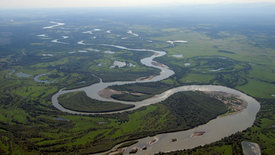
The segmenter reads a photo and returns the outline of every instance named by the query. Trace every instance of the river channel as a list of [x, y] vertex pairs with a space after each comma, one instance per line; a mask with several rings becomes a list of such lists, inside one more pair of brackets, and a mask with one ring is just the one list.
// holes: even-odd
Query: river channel
[[[164, 100], [175, 93], [182, 91], [216, 91], [228, 93], [236, 95], [248, 103], [247, 107], [240, 112], [214, 119], [205, 124], [188, 130], [170, 133], [160, 134], [153, 137], [149, 137], [138, 139], [138, 143], [127, 148], [124, 153], [127, 154], [134, 148], [138, 148], [137, 154], [153, 154], [159, 152], [165, 152], [177, 150], [188, 149], [214, 142], [231, 135], [237, 132], [242, 131], [253, 125], [256, 115], [260, 108], [260, 104], [253, 98], [237, 90], [222, 86], [212, 85], [192, 85], [176, 87], [166, 91], [151, 98], [136, 102], [120, 101], [117, 100], [104, 98], [99, 96], [98, 92], [112, 85], [121, 85], [137, 83], [155, 82], [158, 81], [163, 80], [175, 74], [174, 71], [165, 65], [154, 61], [154, 58], [163, 56], [167, 53], [164, 51], [159, 51], [148, 49], [133, 49], [115, 45], [110, 45], [102, 44], [102, 46], [108, 46], [124, 50], [143, 52], [153, 52], [154, 54], [149, 57], [141, 59], [141, 63], [149, 67], [160, 69], [160, 74], [149, 79], [130, 81], [108, 82], [102, 82], [102, 80], [98, 83], [86, 87], [70, 90], [60, 90], [59, 92], [52, 96], [52, 105], [61, 111], [73, 114], [91, 115], [98, 114], [109, 114], [135, 110], [141, 107], [157, 103]], [[135, 105], [134, 108], [119, 111], [102, 113], [92, 113], [73, 111], [65, 108], [60, 105], [57, 98], [62, 94], [64, 94], [77, 91], [84, 91], [90, 98], [102, 101], [116, 102]], [[198, 136], [191, 136], [196, 132], [202, 132], [205, 134]], [[177, 139], [177, 141], [172, 142], [172, 139]], [[142, 150], [145, 146], [147, 150]], [[117, 146], [112, 149], [115, 150]]]

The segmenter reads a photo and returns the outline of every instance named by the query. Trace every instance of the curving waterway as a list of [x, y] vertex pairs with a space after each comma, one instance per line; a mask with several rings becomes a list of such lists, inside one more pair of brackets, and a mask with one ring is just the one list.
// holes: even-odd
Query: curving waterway
[[[73, 114], [91, 115], [98, 114], [106, 114], [117, 113], [134, 110], [144, 106], [157, 103], [180, 91], [216, 91], [228, 93], [236, 95], [248, 103], [247, 107], [240, 112], [230, 115], [216, 118], [205, 124], [189, 130], [170, 133], [160, 134], [153, 137], [149, 137], [138, 139], [138, 143], [127, 148], [124, 153], [127, 154], [134, 148], [138, 148], [137, 154], [153, 154], [159, 152], [165, 152], [177, 150], [188, 149], [214, 142], [231, 135], [237, 132], [242, 131], [253, 125], [256, 115], [260, 108], [260, 104], [253, 98], [237, 90], [236, 90], [222, 86], [208, 85], [192, 85], [173, 88], [151, 98], [136, 102], [120, 101], [117, 100], [104, 98], [99, 96], [98, 92], [103, 89], [113, 85], [121, 85], [137, 83], [154, 82], [168, 78], [175, 73], [168, 67], [153, 60], [154, 58], [163, 56], [167, 53], [164, 51], [159, 51], [148, 49], [135, 49], [127, 48], [122, 46], [102, 44], [102, 46], [109, 46], [125, 50], [145, 52], [154, 52], [152, 56], [142, 59], [141, 58], [141, 63], [149, 67], [160, 69], [160, 74], [149, 79], [130, 81], [108, 82], [102, 82], [102, 80], [98, 83], [82, 88], [70, 90], [60, 90], [59, 92], [52, 96], [52, 104], [61, 111]], [[102, 101], [116, 102], [135, 105], [134, 108], [113, 112], [97, 113], [92, 113], [73, 111], [65, 108], [60, 105], [57, 99], [61, 94], [65, 94], [71, 92], [75, 92], [77, 91], [84, 91], [91, 98]], [[195, 132], [204, 132], [204, 134], [200, 136], [191, 136]], [[171, 140], [176, 138], [178, 141], [172, 142]], [[155, 139], [155, 143], [149, 143], [153, 140]], [[141, 150], [146, 146], [147, 150]], [[117, 146], [116, 146], [111, 150], [115, 150]]]

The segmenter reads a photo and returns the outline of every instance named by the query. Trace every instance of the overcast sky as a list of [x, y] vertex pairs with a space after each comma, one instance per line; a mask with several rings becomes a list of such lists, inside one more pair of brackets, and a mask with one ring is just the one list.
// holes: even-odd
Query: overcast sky
[[265, 2], [271, 2], [275, 3], [275, 0], [0, 0], [0, 8], [41, 8], [62, 7], [114, 7], [135, 6], [144, 6], [157, 5], [178, 4], [205, 4], [226, 3], [244, 3]]

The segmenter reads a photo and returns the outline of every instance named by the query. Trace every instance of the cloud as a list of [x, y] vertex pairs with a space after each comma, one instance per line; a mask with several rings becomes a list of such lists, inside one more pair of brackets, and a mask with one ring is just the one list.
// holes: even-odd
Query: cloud
[[62, 7], [108, 7], [139, 6], [155, 5], [174, 4], [205, 4], [226, 3], [242, 3], [263, 2], [274, 2], [275, 4], [275, 0], [0, 0], [0, 7], [3, 8], [37, 8], [37, 7], [41, 8]]

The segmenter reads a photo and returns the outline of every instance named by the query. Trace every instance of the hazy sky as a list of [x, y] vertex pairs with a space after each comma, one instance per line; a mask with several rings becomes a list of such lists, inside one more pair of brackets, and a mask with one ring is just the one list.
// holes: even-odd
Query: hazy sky
[[264, 2], [274, 2], [275, 4], [275, 0], [0, 0], [0, 8], [41, 8], [62, 7], [108, 7], [129, 6], [140, 6], [155, 5], [176, 4], [203, 4], [224, 3], [243, 3]]

